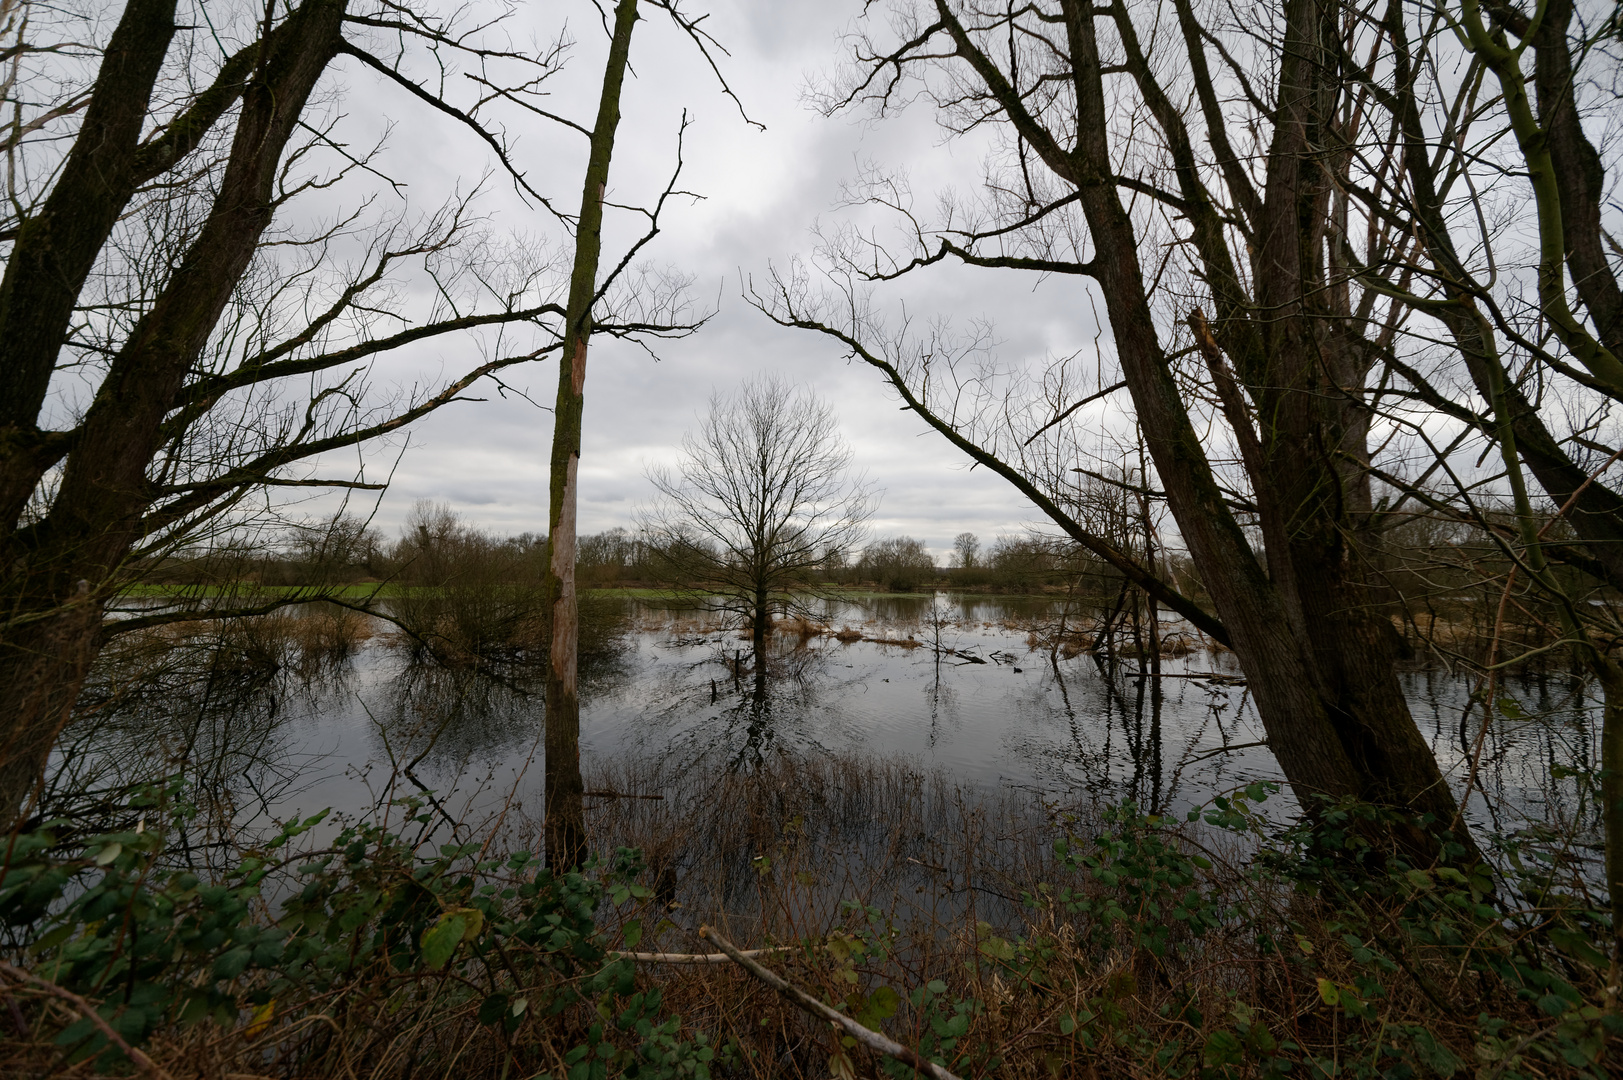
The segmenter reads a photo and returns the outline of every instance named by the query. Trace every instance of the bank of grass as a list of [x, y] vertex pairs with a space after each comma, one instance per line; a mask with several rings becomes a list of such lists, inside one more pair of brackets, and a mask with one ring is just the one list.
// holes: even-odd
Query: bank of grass
[[[208, 599], [250, 596], [273, 598], [306, 597], [317, 598], [326, 597], [354, 601], [376, 598], [384, 600], [434, 591], [440, 587], [386, 582], [365, 582], [334, 585], [268, 585], [249, 582], [204, 585], [143, 582], [126, 586], [119, 595], [137, 599], [159, 599], [185, 597]], [[890, 592], [875, 589], [839, 586], [820, 591], [833, 598], [856, 602], [877, 599], [923, 600], [938, 592], [971, 595], [978, 600], [1003, 600], [1028, 603], [1048, 599], [1064, 599], [1060, 593], [1050, 596], [1030, 593], [993, 591], [990, 587], [960, 587], [944, 583], [910, 591]], [[580, 592], [642, 600], [673, 601], [712, 595], [699, 590], [652, 585], [595, 585], [585, 588]]]
[[427, 588], [386, 582], [356, 583], [333, 585], [265, 585], [249, 582], [205, 585], [158, 583], [133, 583], [120, 592], [121, 597], [136, 599], [154, 599], [235, 600], [244, 601], [309, 598], [313, 601], [326, 598], [362, 603], [372, 599], [386, 600], [408, 595]]
[[20, 1076], [131, 1070], [126, 1055], [84, 1011], [92, 1007], [116, 1036], [172, 1077], [801, 1077], [912, 1076], [805, 1014], [730, 963], [660, 963], [627, 954], [714, 952], [696, 930], [713, 925], [739, 946], [781, 947], [762, 961], [814, 996], [965, 1077], [1605, 1077], [1623, 1043], [1604, 1005], [1606, 928], [1597, 901], [1524, 846], [1509, 877], [1446, 861], [1416, 866], [1380, 846], [1381, 816], [1361, 806], [1328, 807], [1317, 828], [1270, 833], [1255, 814], [1261, 786], [1219, 797], [1192, 821], [1150, 815], [1133, 806], [1060, 805], [1020, 791], [969, 789], [901, 760], [779, 757], [746, 774], [706, 762], [617, 762], [587, 778], [597, 864], [581, 875], [551, 876], [524, 852], [539, 829], [515, 807], [480, 825], [447, 822], [425, 797], [394, 804], [387, 820], [348, 826], [301, 822], [238, 855], [236, 869], [219, 881], [199, 881], [183, 863], [184, 789], [136, 798], [113, 831], [94, 836], [41, 829], [13, 839], [0, 892], [7, 929], [2, 1007], [16, 1033], [0, 1050], [0, 1067]]

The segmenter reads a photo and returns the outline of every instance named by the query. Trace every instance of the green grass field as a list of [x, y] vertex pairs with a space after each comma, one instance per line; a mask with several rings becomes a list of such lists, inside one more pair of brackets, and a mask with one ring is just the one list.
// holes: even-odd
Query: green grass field
[[[369, 582], [329, 586], [260, 585], [245, 583], [234, 585], [192, 585], [140, 583], [129, 586], [120, 595], [125, 598], [140, 599], [190, 598], [195, 599], [234, 599], [245, 602], [258, 602], [286, 598], [330, 599], [353, 603], [409, 597], [427, 588], [393, 583]], [[695, 590], [629, 586], [625, 587], [591, 587], [581, 590], [585, 595], [613, 596], [646, 601], [675, 601], [695, 597]], [[868, 589], [834, 588], [829, 594], [835, 598], [857, 602], [880, 599], [925, 599], [937, 591], [935, 586], [907, 592], [887, 592]], [[1031, 601], [1050, 599], [1042, 594], [982, 592], [945, 588], [945, 591], [991, 600]]]

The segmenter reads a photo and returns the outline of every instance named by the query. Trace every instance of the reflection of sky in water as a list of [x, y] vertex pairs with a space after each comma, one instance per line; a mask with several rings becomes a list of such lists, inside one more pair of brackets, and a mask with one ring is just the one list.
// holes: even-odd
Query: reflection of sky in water
[[[1135, 678], [1129, 661], [1111, 679], [1088, 653], [1066, 659], [1031, 644], [1029, 619], [1046, 609], [1040, 600], [880, 598], [828, 612], [830, 626], [859, 628], [872, 639], [935, 641], [957, 654], [872, 642], [777, 635], [768, 678], [755, 678], [746, 640], [708, 627], [700, 613], [639, 608], [622, 662], [583, 685], [583, 749], [589, 785], [593, 761], [651, 756], [677, 768], [745, 767], [770, 754], [836, 752], [911, 759], [975, 786], [1016, 785], [1066, 798], [1135, 799], [1150, 809], [1178, 811], [1253, 780], [1280, 777], [1244, 687], [1180, 675], [1234, 671], [1231, 657], [1202, 652], [1163, 661], [1163, 679]], [[207, 704], [176, 692], [144, 703], [142, 716], [104, 718], [108, 730], [94, 739], [116, 764], [153, 767], [183, 746], [242, 744], [239, 760], [216, 753], [213, 771], [233, 784], [238, 821], [303, 815], [327, 807], [362, 814], [390, 795], [431, 788], [450, 814], [474, 820], [511, 802], [538, 817], [541, 805], [541, 684], [534, 676], [507, 681], [407, 664], [376, 638], [338, 670], [222, 695], [216, 684]], [[1551, 781], [1551, 766], [1583, 767], [1593, 760], [1598, 732], [1589, 729], [1576, 681], [1555, 675], [1512, 680], [1503, 691], [1519, 701], [1527, 719], [1496, 721], [1483, 747], [1472, 820], [1502, 830], [1569, 820], [1579, 812], [1573, 781]], [[1473, 683], [1438, 672], [1403, 676], [1416, 718], [1459, 792], [1481, 722], [1478, 710], [1462, 733], [1461, 714]]]

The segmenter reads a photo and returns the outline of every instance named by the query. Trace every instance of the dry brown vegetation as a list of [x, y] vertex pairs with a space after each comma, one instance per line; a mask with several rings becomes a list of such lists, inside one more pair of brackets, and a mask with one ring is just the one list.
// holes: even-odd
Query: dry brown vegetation
[[[1555, 971], [1580, 998], [1599, 1004], [1604, 972], [1551, 928], [1569, 924], [1574, 897], [1526, 892], [1523, 879], [1485, 919], [1458, 906], [1491, 900], [1470, 880], [1437, 868], [1384, 872], [1366, 864], [1355, 895], [1338, 869], [1304, 872], [1310, 853], [1247, 827], [1255, 807], [1239, 794], [1226, 819], [1175, 826], [1116, 807], [1060, 804], [1017, 789], [975, 790], [901, 760], [783, 757], [747, 773], [646, 762], [599, 764], [587, 779], [590, 833], [606, 866], [618, 846], [644, 849], [643, 895], [606, 901], [595, 917], [608, 948], [689, 955], [714, 952], [695, 932], [710, 924], [742, 946], [792, 945], [763, 962], [815, 996], [944, 1062], [960, 1076], [1087, 1077], [1452, 1075], [1475, 1067], [1481, 1077], [1601, 1076], [1607, 1040], [1596, 1011], [1518, 987], [1514, 971]], [[234, 1022], [162, 1029], [146, 1048], [157, 1068], [176, 1078], [561, 1076], [595, 1016], [589, 999], [548, 1018], [539, 1005], [563, 985], [588, 986], [591, 966], [532, 972], [526, 984], [468, 953], [442, 970], [385, 966], [308, 1000], [253, 1007], [248, 975], [232, 988], [242, 1004]], [[634, 993], [660, 992], [659, 1017], [679, 1017], [671, 1038], [707, 1042], [712, 1076], [771, 1077], [872, 1076], [887, 1068], [729, 963], [635, 963]], [[78, 1017], [73, 1003], [12, 979], [2, 982], [17, 1035], [4, 1053], [6, 1075], [87, 1075], [89, 1063], [65, 1067], [51, 1038]], [[512, 811], [470, 833], [481, 856], [533, 847], [541, 825]], [[508, 1028], [479, 1020], [490, 989], [536, 1006]], [[513, 885], [535, 872], [529, 870], [490, 878]], [[612, 1013], [632, 999], [599, 996]]]

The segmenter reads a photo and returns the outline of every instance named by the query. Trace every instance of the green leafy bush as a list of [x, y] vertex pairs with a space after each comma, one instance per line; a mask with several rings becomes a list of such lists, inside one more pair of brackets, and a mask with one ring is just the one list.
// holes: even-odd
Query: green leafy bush
[[[1217, 798], [1184, 820], [1148, 814], [1129, 802], [1107, 809], [1086, 833], [1064, 818], [1048, 878], [1002, 909], [963, 908], [965, 921], [904, 926], [896, 908], [851, 901], [778, 940], [798, 942], [771, 963], [831, 1006], [965, 1076], [1122, 1075], [1175, 1078], [1486, 1078], [1605, 1077], [1623, 1030], [1605, 1000], [1610, 927], [1604, 910], [1533, 844], [1499, 841], [1497, 871], [1470, 862], [1445, 828], [1356, 803], [1324, 804], [1311, 821], [1277, 830], [1256, 812], [1270, 788], [1259, 783]], [[698, 1077], [827, 1070], [843, 1080], [879, 1073], [906, 1080], [909, 1067], [871, 1058], [851, 1036], [805, 1017], [729, 964], [634, 969], [615, 949], [673, 932], [664, 910], [637, 881], [641, 857], [631, 848], [581, 874], [551, 875], [525, 852], [494, 859], [471, 843], [429, 849], [416, 841], [435, 821], [418, 801], [394, 807], [392, 824], [352, 824], [319, 850], [303, 850], [321, 816], [294, 823], [209, 883], [171, 862], [162, 831], [143, 827], [73, 839], [64, 823], [17, 836], [0, 882], [0, 915], [12, 940], [8, 955], [36, 975], [88, 1000], [124, 1040], [176, 1061], [199, 1061], [207, 1040], [236, 1039], [235, 1059], [287, 1076]], [[121, 1056], [92, 1021], [28, 996], [32, 1020], [59, 1057], [116, 1068]], [[762, 900], [796, 913], [817, 875], [795, 871], [798, 848], [787, 844], [753, 860]], [[179, 803], [173, 792], [134, 807], [150, 823]], [[1422, 863], [1411, 840], [1427, 833], [1439, 858]]]
[[[23, 945], [19, 958], [35, 976], [97, 1003], [98, 1014], [127, 1042], [138, 1047], [160, 1036], [210, 1024], [262, 1043], [284, 1066], [321, 1057], [340, 1039], [351, 1057], [387, 1054], [377, 1021], [396, 1031], [421, 1030], [417, 1055], [432, 1059], [445, 1043], [436, 1028], [457, 1029], [457, 1041], [480, 1037], [509, 1065], [531, 1076], [560, 1061], [569, 1080], [614, 1076], [707, 1078], [712, 1052], [703, 1038], [682, 1039], [679, 1019], [665, 1015], [660, 990], [639, 987], [631, 962], [608, 950], [594, 918], [606, 898], [622, 902], [647, 894], [634, 880], [642, 868], [638, 851], [623, 848], [606, 872], [553, 875], [528, 853], [484, 860], [479, 844], [448, 845], [427, 853], [381, 824], [352, 824], [320, 851], [291, 854], [292, 841], [322, 821], [324, 813], [289, 825], [213, 884], [184, 869], [165, 868], [164, 831], [143, 824], [163, 814], [150, 794], [141, 827], [67, 842], [51, 824], [17, 836], [0, 882], [0, 918]], [[100, 1056], [103, 1066], [123, 1055], [89, 1017], [82, 1017], [58, 1030], [54, 1039], [71, 1061]], [[397, 830], [420, 830], [432, 820], [418, 801], [400, 803]], [[528, 1025], [532, 1039], [514, 1038]]]
[[[1603, 1007], [1608, 959], [1596, 945], [1611, 933], [1606, 914], [1578, 889], [1562, 890], [1551, 867], [1508, 839], [1499, 845], [1509, 875], [1463, 861], [1465, 850], [1438, 824], [1351, 802], [1323, 806], [1315, 816], [1273, 835], [1254, 808], [1272, 789], [1255, 783], [1189, 814], [1186, 822], [1144, 813], [1130, 801], [1105, 810], [1094, 837], [1065, 836], [1056, 842], [1057, 869], [1074, 875], [1066, 886], [1039, 885], [1025, 900], [1046, 918], [1046, 928], [1011, 942], [980, 925], [974, 962], [956, 988], [939, 978], [912, 989], [899, 1022], [909, 1027], [923, 1054], [968, 1076], [999, 1069], [1014, 1038], [1041, 1049], [1041, 1061], [1055, 1078], [1087, 1068], [1175, 1078], [1353, 1077], [1383, 1080], [1470, 1075], [1518, 1080], [1550, 1076], [1607, 1077], [1607, 1042], [1623, 1036], [1623, 1020]], [[1217, 869], [1189, 829], [1200, 821], [1250, 840], [1254, 851], [1240, 866]], [[1425, 866], [1409, 860], [1396, 838], [1429, 832], [1443, 858]], [[899, 1080], [911, 1071], [893, 1062], [885, 1066]]]

